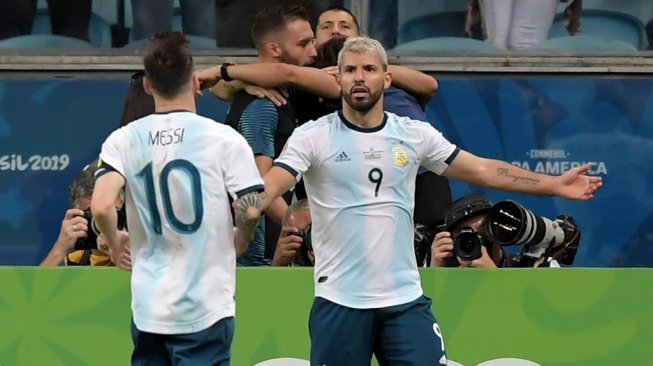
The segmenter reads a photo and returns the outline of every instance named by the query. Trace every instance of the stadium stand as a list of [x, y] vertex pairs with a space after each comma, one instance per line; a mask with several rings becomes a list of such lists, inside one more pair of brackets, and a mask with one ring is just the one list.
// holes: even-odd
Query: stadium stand
[[[110, 26], [106, 20], [97, 14], [93, 13], [92, 12], [89, 27], [89, 38], [90, 44], [94, 47], [104, 47], [109, 48], [112, 44], [112, 39]], [[32, 31], [32, 35], [52, 35], [50, 17], [47, 9], [38, 9], [34, 19], [34, 23]]]
[[459, 37], [433, 37], [429, 38], [420, 39], [409, 42], [398, 44], [393, 50], [424, 51], [453, 51], [488, 52], [496, 52], [500, 50], [493, 45], [483, 41], [469, 38]]
[[56, 35], [42, 34], [21, 36], [0, 40], [0, 49], [64, 49], [89, 49], [94, 48], [92, 44], [76, 38]]

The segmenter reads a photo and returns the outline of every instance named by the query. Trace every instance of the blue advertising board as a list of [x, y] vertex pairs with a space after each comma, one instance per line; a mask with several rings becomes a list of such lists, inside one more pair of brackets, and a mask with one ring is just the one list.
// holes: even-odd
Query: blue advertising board
[[[604, 186], [593, 200], [586, 202], [570, 201], [558, 198], [528, 196], [488, 190], [451, 179], [454, 198], [472, 192], [486, 193], [494, 202], [514, 198], [538, 215], [553, 218], [560, 214], [572, 215], [583, 233], [575, 266], [653, 266], [653, 165], [646, 162], [653, 154], [653, 80], [625, 77], [572, 77], [528, 75], [487, 77], [469, 76], [447, 77], [439, 80], [440, 89], [427, 108], [427, 117], [447, 138], [476, 155], [501, 159], [531, 170], [554, 174], [560, 174], [585, 162], [592, 162], [590, 173], [603, 176]], [[117, 126], [127, 88], [127, 78], [14, 79], [0, 80], [0, 265], [33, 265], [39, 263], [56, 239], [67, 204], [67, 185], [82, 167], [97, 156], [101, 143]], [[198, 113], [222, 122], [228, 105], [210, 96], [204, 96], [198, 100]]]
[[[98, 156], [102, 142], [118, 125], [128, 87], [128, 75], [123, 78], [96, 79], [78, 78], [49, 78], [25, 80], [0, 80], [0, 265], [36, 265], [45, 256], [57, 238], [64, 213], [68, 207], [67, 186], [83, 167]], [[229, 105], [208, 94], [198, 100], [198, 113], [222, 121]]]

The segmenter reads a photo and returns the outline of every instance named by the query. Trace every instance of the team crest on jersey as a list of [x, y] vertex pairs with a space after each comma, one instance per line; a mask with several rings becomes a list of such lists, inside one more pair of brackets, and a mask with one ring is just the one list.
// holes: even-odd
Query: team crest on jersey
[[406, 148], [402, 145], [399, 146], [396, 146], [392, 148], [393, 161], [395, 165], [399, 167], [403, 167], [407, 165], [409, 161], [409, 157]]

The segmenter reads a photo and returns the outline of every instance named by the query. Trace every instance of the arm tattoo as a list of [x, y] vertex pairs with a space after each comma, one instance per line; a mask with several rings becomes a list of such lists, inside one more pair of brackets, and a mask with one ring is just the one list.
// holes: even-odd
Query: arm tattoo
[[514, 182], [520, 182], [524, 184], [531, 185], [536, 185], [540, 183], [540, 180], [536, 178], [532, 178], [521, 176], [521, 177], [510, 173], [508, 169], [506, 168], [498, 168], [497, 171], [497, 175], [500, 177], [505, 177], [510, 179]]
[[254, 232], [258, 223], [258, 217], [255, 219], [248, 218], [247, 213], [248, 209], [252, 207], [260, 211], [261, 207], [261, 195], [257, 192], [250, 192], [237, 199], [237, 202], [239, 209], [235, 214], [236, 225], [240, 232], [241, 238], [245, 241], [249, 242], [253, 238]]

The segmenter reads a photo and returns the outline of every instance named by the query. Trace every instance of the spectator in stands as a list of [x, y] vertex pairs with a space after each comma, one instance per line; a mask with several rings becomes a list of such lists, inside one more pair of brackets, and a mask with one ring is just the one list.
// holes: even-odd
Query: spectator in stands
[[[69, 265], [79, 265], [102, 266], [112, 265], [109, 252], [105, 244], [101, 243], [93, 249], [87, 249], [75, 250], [77, 241], [85, 241], [91, 229], [91, 224], [85, 217], [85, 211], [89, 210], [95, 180], [94, 175], [98, 165], [94, 162], [85, 167], [72, 181], [68, 189], [69, 203], [71, 208], [67, 210], [61, 225], [59, 236], [46, 257], [39, 266], [58, 266], [62, 264]], [[117, 197], [116, 202], [116, 208], [121, 209], [123, 202], [122, 197]]]
[[307, 199], [302, 199], [294, 202], [289, 206], [283, 218], [281, 232], [276, 247], [272, 262], [272, 266], [314, 266], [314, 255], [311, 247], [309, 247], [310, 241], [310, 230], [306, 230], [310, 227], [311, 221], [311, 217]]
[[[138, 40], [150, 37], [157, 34], [172, 30], [173, 10], [173, 0], [132, 0], [133, 28], [132, 27], [133, 36], [133, 40]], [[182, 27], [184, 34], [214, 38], [216, 26], [215, 19], [215, 0], [180, 0]]]
[[[474, 25], [468, 22], [483, 21], [485, 34], [488, 41], [501, 49], [514, 50], [526, 49], [546, 39], [557, 10], [559, 0], [470, 0], [467, 12], [473, 12], [480, 8], [481, 17], [474, 14], [468, 14], [465, 30], [470, 31]], [[575, 34], [580, 29], [580, 18], [581, 0], [567, 0], [567, 8], [565, 12], [565, 20], [567, 28], [570, 34]], [[473, 2], [478, 2], [479, 6], [471, 3]]]
[[[77, 38], [82, 40], [89, 41], [89, 33], [88, 35], [90, 21], [92, 0], [47, 0], [51, 22], [52, 34]], [[37, 5], [37, 0], [2, 0], [0, 3], [0, 39], [2, 39], [31, 34]]]
[[[260, 9], [270, 5], [270, 0], [216, 0], [217, 38], [219, 47], [228, 47], [249, 48], [256, 47], [250, 38], [248, 30], [254, 20], [254, 16]], [[343, 0], [275, 0], [274, 5], [295, 5], [304, 7], [308, 12], [312, 24], [320, 10], [332, 5], [342, 5]]]
[[[444, 219], [444, 230], [437, 232], [430, 247], [430, 267], [466, 267], [489, 268], [512, 267], [559, 267], [558, 260], [572, 262], [579, 244], [580, 233], [571, 217], [563, 215], [559, 216], [557, 224], [565, 232], [563, 242], [550, 247], [546, 244], [541, 254], [530, 247], [528, 255], [508, 253], [489, 233], [486, 226], [488, 214], [492, 208], [492, 204], [488, 198], [482, 195], [470, 194], [456, 200]], [[454, 238], [463, 228], [479, 239], [481, 252], [479, 257], [474, 259], [466, 259], [456, 256]], [[472, 253], [472, 240], [461, 240], [459, 244], [464, 246], [463, 253]], [[540, 222], [537, 227], [544, 233], [552, 228]], [[533, 257], [533, 253], [538, 255]]]

